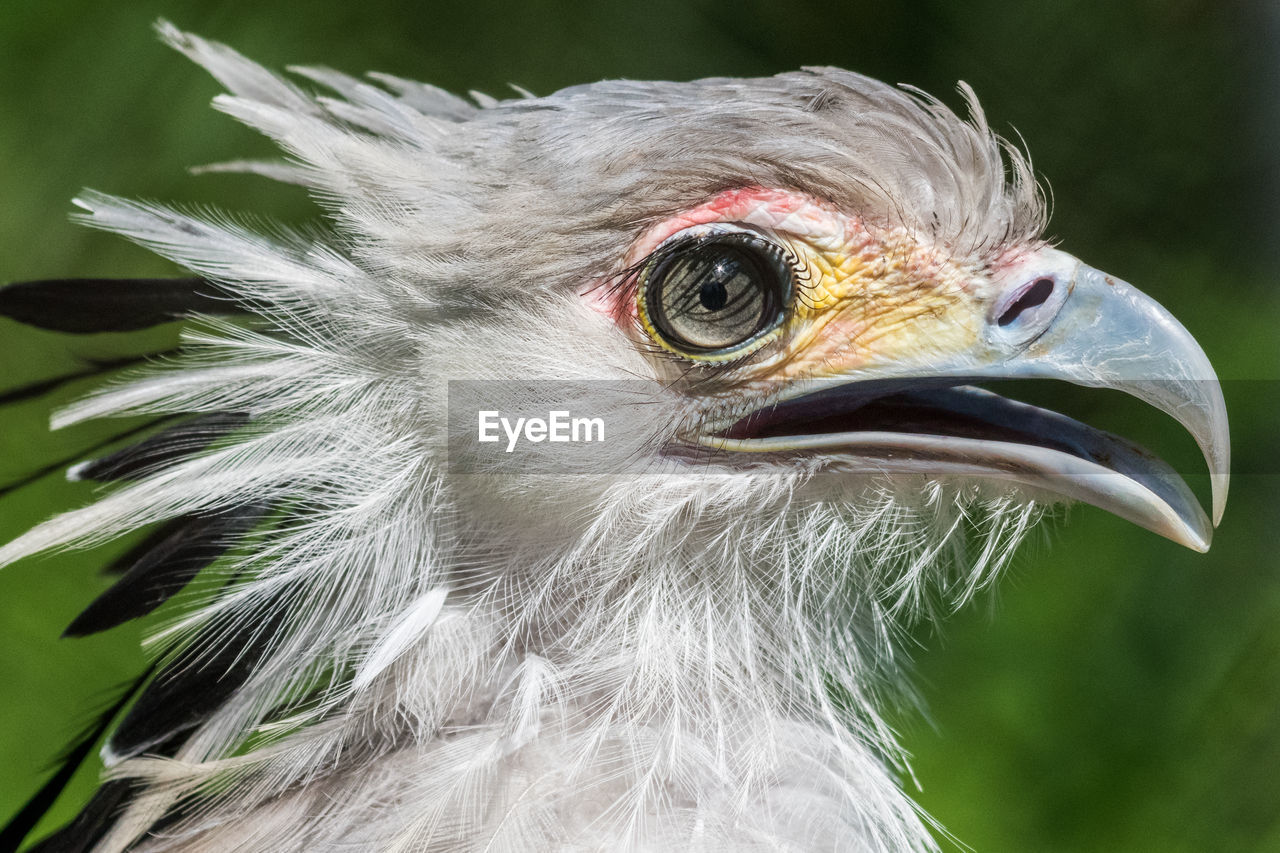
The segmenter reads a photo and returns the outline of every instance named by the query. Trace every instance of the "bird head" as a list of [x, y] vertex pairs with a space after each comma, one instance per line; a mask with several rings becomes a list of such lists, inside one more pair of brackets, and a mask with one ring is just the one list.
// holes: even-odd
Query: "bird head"
[[[968, 119], [923, 94], [830, 67], [766, 78], [664, 83], [608, 82], [489, 105], [449, 133], [412, 202], [391, 212], [397, 249], [413, 243], [404, 277], [441, 282], [439, 297], [467, 317], [432, 324], [432, 373], [480, 381], [447, 397], [455, 469], [493, 475], [456, 483], [474, 518], [499, 494], [522, 542], [539, 522], [576, 528], [548, 539], [609, 549], [612, 567], [654, 542], [653, 567], [720, 565], [713, 552], [672, 560], [671, 536], [692, 547], [739, 536], [795, 544], [810, 562], [826, 547], [837, 561], [859, 554], [911, 554], [905, 565], [932, 561], [936, 570], [903, 572], [903, 560], [875, 568], [875, 595], [915, 605], [933, 581], [967, 595], [992, 575], [1043, 508], [1072, 501], [1091, 503], [1182, 544], [1205, 551], [1225, 503], [1229, 454], [1225, 409], [1214, 372], [1194, 339], [1167, 311], [1130, 285], [1085, 264], [1045, 240], [1046, 204], [1025, 155], [990, 130], [972, 92], [962, 85]], [[983, 381], [1050, 380], [1125, 391], [1178, 419], [1195, 437], [1213, 474], [1213, 523], [1178, 475], [1140, 446], [1062, 415], [982, 390]], [[531, 416], [553, 410], [603, 416], [607, 448], [475, 442], [476, 414], [482, 408]], [[817, 515], [864, 534], [860, 545], [841, 534], [800, 543], [793, 532]], [[611, 531], [599, 521], [616, 505], [640, 508], [645, 518]], [[908, 547], [875, 537], [900, 537], [903, 529], [922, 531]], [[954, 563], [958, 540], [969, 537], [971, 550]], [[534, 495], [535, 519], [518, 512]]]
[[[925, 94], [828, 67], [757, 79], [597, 83], [538, 97], [464, 99], [385, 74], [365, 83], [324, 68], [293, 69], [331, 93], [309, 92], [220, 46], [162, 25], [161, 34], [229, 88], [214, 104], [280, 143], [288, 161], [224, 165], [307, 186], [328, 214], [322, 232], [275, 231], [86, 192], [80, 221], [125, 235], [184, 265], [218, 290], [201, 310], [245, 309], [255, 320], [204, 320], [179, 361], [71, 405], [54, 425], [105, 415], [191, 416], [132, 450], [73, 467], [72, 476], [122, 481], [94, 504], [53, 519], [0, 550], [0, 564], [53, 546], [92, 542], [172, 517], [240, 518], [226, 580], [165, 630], [180, 649], [109, 740], [107, 760], [151, 788], [122, 837], [136, 838], [169, 804], [219, 791], [189, 831], [208, 832], [322, 777], [341, 786], [358, 764], [389, 786], [368, 801], [433, 803], [400, 837], [439, 842], [489, 833], [474, 800], [481, 768], [493, 803], [618, 795], [582, 819], [594, 832], [616, 820], [651, 839], [714, 819], [731, 835], [754, 821], [753, 808], [787, 786], [833, 808], [826, 824], [805, 804], [767, 809], [767, 837], [867, 839], [866, 849], [925, 849], [927, 836], [885, 765], [906, 765], [880, 709], [885, 687], [900, 687], [893, 647], [900, 614], [919, 614], [937, 589], [953, 604], [986, 583], [1048, 506], [1081, 500], [1202, 551], [1225, 504], [1229, 447], [1222, 395], [1204, 352], [1169, 312], [1128, 284], [1088, 266], [1045, 240], [1046, 205], [1024, 154], [992, 133], [967, 87], [965, 119]], [[1182, 422], [1200, 445], [1212, 472], [1212, 522], [1171, 467], [1128, 440], [979, 387], [1015, 378], [1124, 390]], [[527, 429], [482, 440], [483, 412], [516, 420], [557, 411], [602, 423], [597, 443], [557, 443]], [[125, 592], [108, 592], [76, 630], [113, 624], [129, 590], [157, 594], [140, 569]], [[387, 775], [377, 762], [415, 742], [432, 772]], [[180, 770], [138, 756], [167, 749]]]

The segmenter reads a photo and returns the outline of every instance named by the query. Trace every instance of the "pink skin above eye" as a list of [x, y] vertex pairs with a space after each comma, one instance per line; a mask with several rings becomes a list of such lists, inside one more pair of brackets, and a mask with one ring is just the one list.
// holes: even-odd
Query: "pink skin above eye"
[[[861, 217], [844, 213], [828, 202], [795, 191], [755, 186], [719, 192], [703, 204], [651, 226], [634, 242], [621, 262], [620, 269], [627, 269], [639, 264], [657, 247], [673, 235], [692, 227], [720, 222], [745, 224], [801, 240], [816, 251], [836, 255], [861, 254], [865, 256], [878, 254], [885, 239], [894, 239], [882, 228], [871, 226]], [[578, 293], [592, 309], [611, 318], [620, 326], [633, 329], [636, 321], [635, 280], [634, 276], [617, 287], [609, 277], [589, 282]], [[1043, 244], [1012, 246], [986, 266], [987, 275], [998, 280], [1025, 264]], [[946, 248], [921, 245], [911, 263], [925, 276], [951, 255]], [[971, 278], [957, 283], [964, 291], [979, 283], [980, 279]]]
[[[621, 268], [626, 269], [638, 264], [658, 246], [673, 235], [692, 227], [720, 222], [738, 223], [787, 234], [802, 239], [819, 250], [848, 250], [852, 247], [864, 247], [873, 241], [861, 219], [843, 214], [827, 203], [801, 193], [757, 186], [724, 191], [716, 195], [703, 204], [651, 226], [633, 244], [622, 261]], [[619, 287], [600, 286], [604, 281], [591, 282], [580, 290], [580, 294], [593, 309], [612, 318], [621, 325], [633, 326], [635, 318], [634, 279]]]

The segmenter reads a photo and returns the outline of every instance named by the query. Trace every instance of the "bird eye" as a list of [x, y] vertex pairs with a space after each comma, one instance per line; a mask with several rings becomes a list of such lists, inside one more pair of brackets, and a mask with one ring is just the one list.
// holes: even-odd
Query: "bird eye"
[[662, 248], [652, 256], [644, 268], [638, 297], [640, 318], [648, 331], [666, 348], [697, 361], [725, 361], [750, 353], [767, 342], [780, 327], [792, 295], [794, 270], [779, 246], [753, 234], [734, 232], [684, 238]]

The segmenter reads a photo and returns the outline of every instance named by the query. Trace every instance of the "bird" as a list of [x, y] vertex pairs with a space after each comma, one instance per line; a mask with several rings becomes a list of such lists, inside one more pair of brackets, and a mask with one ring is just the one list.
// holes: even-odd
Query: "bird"
[[[1195, 550], [1206, 551], [1227, 502], [1230, 447], [1223, 394], [1204, 350], [1169, 312], [1129, 283], [1087, 265], [1046, 238], [1049, 202], [1024, 150], [992, 131], [972, 89], [960, 83], [964, 116], [923, 91], [824, 66], [760, 78], [595, 82], [544, 95], [462, 96], [386, 73], [357, 78], [320, 66], [272, 72], [226, 46], [158, 22], [159, 36], [221, 82], [214, 107], [278, 143], [285, 158], [212, 165], [307, 188], [321, 214], [305, 228], [88, 192], [75, 199], [80, 224], [125, 236], [189, 271], [182, 279], [31, 280], [0, 288], [0, 317], [63, 333], [126, 332], [183, 319], [182, 345], [53, 413], [54, 429], [98, 418], [149, 417], [148, 425], [101, 454], [66, 461], [67, 478], [98, 484], [93, 499], [0, 546], [0, 563], [147, 531], [108, 571], [114, 580], [66, 629], [82, 637], [151, 615], [153, 662], [90, 726], [55, 777], [2, 831], [15, 849], [99, 741], [106, 776], [79, 816], [30, 848], [41, 851], [933, 851], [941, 828], [903, 791], [911, 770], [889, 712], [913, 697], [903, 633], [919, 621], [942, 618], [992, 584], [1026, 537], [1060, 505], [1085, 502]], [[1123, 391], [1180, 421], [1202, 449], [1213, 486], [1209, 513], [1167, 463], [1127, 439], [982, 386], [1027, 379]]]

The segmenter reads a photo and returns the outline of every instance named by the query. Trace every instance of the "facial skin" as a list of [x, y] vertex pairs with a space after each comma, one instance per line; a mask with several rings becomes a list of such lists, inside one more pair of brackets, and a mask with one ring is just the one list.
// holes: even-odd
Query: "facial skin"
[[[740, 383], [783, 382], [876, 367], [936, 361], [977, 344], [990, 302], [1005, 287], [1004, 274], [1020, 266], [1039, 246], [1024, 247], [985, 265], [957, 257], [899, 228], [883, 229], [810, 197], [781, 190], [752, 188], [724, 192], [686, 213], [654, 225], [635, 242], [623, 262], [624, 269], [637, 269], [652, 252], [675, 237], [712, 233], [730, 228], [752, 230], [785, 249], [796, 271], [797, 294], [783, 326], [758, 352], [730, 367]], [[592, 297], [593, 306], [611, 316], [628, 334], [639, 334], [670, 351], [637, 312], [637, 277], [633, 275], [620, 287]], [[712, 359], [692, 358], [703, 363], [717, 363]]]
[[[1096, 504], [1197, 549], [1207, 548], [1212, 526], [1183, 482], [1159, 460], [1135, 445], [1072, 420], [966, 386], [975, 379], [1045, 378], [1125, 390], [1179, 418], [1197, 438], [1215, 475], [1214, 518], [1220, 517], [1226, 491], [1225, 413], [1215, 384], [1186, 385], [1186, 378], [1213, 377], [1204, 354], [1177, 321], [1142, 293], [1037, 240], [1016, 241], [994, 256], [960, 251], [900, 226], [886, 227], [801, 193], [750, 186], [725, 192], [648, 228], [634, 241], [611, 285], [596, 283], [581, 293], [589, 305], [618, 327], [642, 351], [650, 352], [658, 379], [684, 385], [696, 412], [683, 439], [748, 457], [765, 452], [840, 461], [859, 471], [898, 466], [906, 473], [953, 474], [1018, 483]], [[782, 314], [764, 316], [760, 331], [724, 348], [687, 346], [654, 323], [648, 308], [650, 266], [699, 239], [736, 240], [736, 236], [781, 254], [790, 288]], [[887, 396], [865, 381], [886, 378], [917, 395], [887, 419], [864, 419], [863, 402]], [[802, 399], [821, 386], [845, 396], [832, 410], [829, 399]], [[809, 406], [799, 417], [776, 406], [792, 399]], [[755, 431], [744, 418], [759, 421], [772, 420], [768, 436]]]

